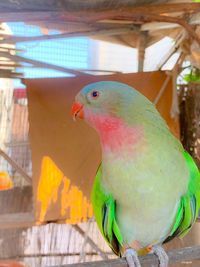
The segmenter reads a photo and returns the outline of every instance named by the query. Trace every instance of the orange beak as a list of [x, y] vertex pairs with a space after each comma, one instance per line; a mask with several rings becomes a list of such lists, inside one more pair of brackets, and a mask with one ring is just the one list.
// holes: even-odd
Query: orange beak
[[82, 119], [84, 118], [83, 110], [81, 109], [83, 109], [83, 105], [81, 103], [75, 102], [74, 103], [72, 107], [72, 116], [75, 121], [76, 117], [78, 117]]

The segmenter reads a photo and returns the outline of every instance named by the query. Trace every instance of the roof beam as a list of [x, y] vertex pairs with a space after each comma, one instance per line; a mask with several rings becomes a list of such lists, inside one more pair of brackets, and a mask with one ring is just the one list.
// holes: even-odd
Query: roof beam
[[[176, 23], [159, 22], [147, 22], [149, 23], [144, 23], [141, 27], [141, 31], [155, 31], [165, 29], [180, 27], [180, 25]], [[188, 20], [188, 24], [194, 26], [200, 24], [200, 12], [197, 13], [193, 14], [192, 14]]]
[[131, 7], [121, 8], [122, 11], [124, 11], [128, 10], [133, 12], [136, 11], [140, 11], [142, 12], [147, 10], [148, 8], [148, 12], [158, 14], [166, 13], [183, 12], [189, 12], [189, 13], [193, 11], [193, 12], [200, 11], [200, 3], [193, 3], [183, 2], [183, 3], [165, 4], [153, 5], [145, 6]]
[[[23, 9], [23, 5], [20, 9], [2, 9], [0, 1], [0, 22], [18, 22], [22, 21], [26, 22], [41, 21], [51, 21], [53, 22], [58, 21], [85, 22], [80, 18], [82, 18], [95, 14], [93, 15], [100, 13], [109, 12], [110, 10], [83, 11], [75, 12], [71, 12], [69, 13], [67, 8], [63, 8], [60, 10], [55, 8], [50, 11], [48, 9], [41, 11], [41, 8], [37, 10], [30, 8], [28, 12], [27, 9]], [[134, 7], [127, 7], [123, 8], [111, 9], [116, 12], [129, 12], [133, 14], [136, 12], [142, 13], [147, 11], [152, 14], [160, 14], [167, 13], [182, 12], [187, 13], [196, 12], [200, 11], [200, 3], [178, 3], [174, 4], [167, 4], [153, 5]]]
[[131, 21], [136, 23], [153, 22], [165, 22], [170, 23], [177, 24], [183, 27], [194, 40], [196, 40], [199, 45], [200, 45], [200, 39], [199, 35], [195, 32], [194, 27], [187, 23], [188, 22], [184, 19], [183, 19], [175, 17], [163, 15], [157, 15], [146, 11], [144, 12], [137, 11], [133, 12], [135, 13], [126, 11], [126, 12], [115, 10], [108, 10], [110, 11], [100, 12], [96, 12], [95, 14], [91, 14], [87, 16], [87, 19], [85, 16], [85, 22], [90, 23], [92, 23], [108, 19], [113, 20], [120, 20]]
[[[10, 11], [17, 11], [15, 12], [25, 11], [29, 10], [31, 12], [36, 11], [34, 12], [38, 12], [42, 10], [42, 12], [47, 12], [51, 13], [55, 11], [58, 13], [59, 12], [75, 12], [69, 8], [69, 4], [67, 4], [67, 1], [62, 1], [63, 4], [55, 2], [51, 2], [54, 4], [49, 4], [49, 0], [43, 1], [36, 1], [32, 2], [32, 1], [23, 0], [13, 1], [9, 0], [7, 1], [1, 1], [0, 4], [0, 13], [6, 13]], [[148, 8], [149, 12], [158, 14], [165, 13], [196, 11], [199, 10], [200, 12], [200, 4], [198, 3], [189, 3], [183, 0], [181, 3], [165, 4], [166, 3], [148, 5], [134, 6], [119, 7], [118, 10], [122, 10], [123, 11], [127, 10], [134, 11], [144, 11]], [[82, 13], [89, 12], [85, 10], [83, 11], [79, 11], [75, 13]], [[96, 10], [100, 10], [99, 6], [97, 6]], [[113, 10], [116, 7], [112, 7]]]
[[133, 32], [139, 32], [139, 28], [131, 25], [131, 26], [120, 27], [116, 27], [108, 29], [99, 29], [88, 31], [75, 32], [59, 34], [51, 35], [45, 35], [30, 37], [17, 36], [9, 35], [0, 35], [0, 37], [5, 39], [0, 40], [0, 43], [6, 43], [12, 44], [10, 43], [37, 41], [41, 41], [55, 39], [69, 38], [76, 37], [80, 37], [78, 36], [85, 37], [105, 36], [124, 34], [125, 34]]

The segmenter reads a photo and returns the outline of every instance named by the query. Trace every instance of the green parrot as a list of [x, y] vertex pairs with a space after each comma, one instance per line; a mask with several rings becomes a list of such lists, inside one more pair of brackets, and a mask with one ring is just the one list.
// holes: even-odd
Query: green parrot
[[110, 81], [102, 81], [85, 86], [77, 95], [72, 110], [73, 117], [80, 117], [96, 130], [100, 139], [102, 150], [102, 162], [98, 169], [94, 183], [91, 196], [94, 213], [98, 226], [104, 238], [115, 253], [120, 256], [124, 255], [130, 267], [141, 267], [137, 254], [146, 249], [159, 257], [160, 267], [168, 267], [168, 257], [161, 245], [177, 236], [182, 237], [190, 230], [196, 219], [200, 205], [200, 175], [198, 169], [190, 155], [184, 150], [180, 142], [171, 134], [167, 125], [154, 106], [147, 98], [133, 88], [121, 83]]

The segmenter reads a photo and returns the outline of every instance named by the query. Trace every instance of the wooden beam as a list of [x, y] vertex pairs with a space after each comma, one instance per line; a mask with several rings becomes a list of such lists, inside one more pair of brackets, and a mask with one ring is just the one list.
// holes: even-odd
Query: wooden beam
[[[41, 3], [45, 3], [44, 1], [36, 3], [34, 0], [34, 2], [23, 0], [16, 1], [18, 2], [4, 1], [0, 2], [0, 12], [3, 13], [15, 11], [15, 12], [26, 11], [28, 10], [32, 12], [40, 12], [42, 9], [42, 12], [46, 13], [61, 12], [67, 12], [69, 11], [75, 13], [75, 11], [69, 9], [69, 5], [65, 4], [66, 1], [62, 1], [62, 3], [52, 2], [52, 5], [48, 0], [48, 5], [43, 4]], [[199, 3], [189, 3], [183, 0], [183, 2], [177, 3], [167, 4], [163, 3], [147, 5], [133, 6], [130, 5], [125, 7], [118, 7], [118, 10], [127, 11], [125, 10], [138, 11], [144, 11], [148, 8], [149, 12], [155, 13], [158, 14], [164, 13], [183, 12], [187, 12], [196, 11], [200, 10], [200, 6]], [[91, 11], [87, 11], [80, 8], [76, 13], [81, 14], [83, 14]], [[100, 5], [102, 6], [97, 6], [96, 10], [103, 9], [105, 9], [105, 6]], [[115, 9], [114, 5], [111, 9]], [[78, 10], [78, 8], [75, 9]]]
[[[109, 10], [84, 11], [74, 12], [68, 13], [67, 6], [60, 9], [60, 10], [55, 8], [50, 11], [48, 9], [41, 11], [41, 8], [37, 10], [32, 9], [31, 11], [26, 11], [29, 9], [23, 9], [23, 5], [20, 9], [8, 9], [0, 10], [0, 21], [3, 22], [20, 22], [18, 21], [31, 22], [35, 21], [39, 22], [46, 21], [50, 21], [54, 22], [58, 21], [84, 22], [84, 17], [94, 15], [100, 13], [109, 12]], [[138, 13], [142, 14], [148, 11], [150, 13], [156, 15], [166, 13], [180, 12], [184, 12], [188, 13], [200, 11], [200, 3], [178, 3], [174, 4], [166, 4], [152, 5], [135, 7], [131, 7], [119, 8], [113, 10], [118, 13], [122, 12], [125, 13], [129, 12], [133, 14]], [[1, 8], [1, 2], [0, 5]]]
[[53, 22], [79, 22], [84, 22], [79, 16], [73, 15], [73, 14], [66, 11], [65, 12], [61, 11], [22, 11], [23, 9], [19, 10], [12, 11], [14, 10], [8, 11], [0, 12], [0, 22], [22, 22], [20, 21], [27, 22]]
[[[185, 13], [189, 13], [196, 12], [200, 11], [200, 3], [193, 3], [184, 2], [180, 3], [164, 4], [151, 5], [133, 6], [115, 8], [111, 8], [117, 12], [132, 12], [130, 13], [139, 12], [145, 12], [147, 11], [153, 14], [164, 14], [181, 12]], [[85, 10], [76, 12], [72, 12], [73, 15], [79, 15], [83, 16], [85, 15], [89, 15], [95, 12], [105, 12], [110, 10], [108, 9], [103, 9], [103, 8], [100, 10]]]
[[[1, 68], [8, 69], [21, 68], [28, 67], [21, 64], [15, 64], [14, 62], [10, 62], [10, 65], [9, 63], [5, 64], [7, 63], [1, 63], [1, 60], [0, 63], [0, 68], [3, 67]], [[17, 72], [16, 74], [18, 74]]]
[[177, 24], [185, 28], [189, 35], [200, 45], [200, 38], [198, 34], [197, 34], [192, 26], [188, 24], [186, 20], [175, 17], [167, 16], [163, 15], [159, 15], [147, 12], [148, 11], [142, 12], [142, 13], [138, 11], [133, 13], [131, 12], [124, 12], [113, 10], [108, 10], [110, 11], [100, 12], [96, 12], [96, 14], [88, 15], [86, 19], [85, 17], [85, 22], [89, 23], [93, 23], [99, 21], [108, 19], [115, 20], [126, 20], [135, 22], [140, 23], [155, 21], [160, 22], [164, 22]]
[[[169, 264], [173, 264], [175, 263], [189, 261], [197, 259], [200, 259], [200, 246], [195, 246], [193, 247], [187, 247], [180, 249], [167, 252], [167, 253], [169, 257]], [[103, 267], [107, 266], [112, 267], [126, 267], [128, 266], [126, 260], [123, 258], [117, 258], [119, 259], [114, 259], [106, 261], [99, 261], [83, 263], [71, 264], [66, 265], [52, 266], [53, 267]], [[159, 264], [158, 257], [152, 254], [146, 254], [148, 255], [139, 256], [140, 261], [142, 267], [148, 267], [150, 266], [159, 267]]]
[[[137, 32], [139, 31], [138, 27], [131, 26], [123, 27], [122, 26], [119, 28], [101, 29], [91, 30], [93, 31], [87, 31], [75, 32], [59, 34], [51, 35], [45, 35], [30, 37], [17, 36], [5, 35], [5, 37], [4, 39], [0, 40], [0, 42], [1, 44], [6, 43], [13, 44], [19, 42], [41, 41], [45, 40], [60, 39], [66, 38], [79, 37], [79, 36], [84, 37], [106, 36], [110, 36], [114, 35], [125, 34], [133, 32]], [[4, 35], [2, 35], [2, 39], [4, 36]]]
[[171, 28], [170, 29], [176, 28], [181, 26], [176, 23], [159, 22], [147, 22], [149, 23], [145, 23], [141, 25], [141, 31], [155, 31], [160, 30], [167, 29]]
[[147, 39], [148, 37], [147, 32], [140, 32], [138, 39], [137, 45], [138, 53], [138, 72], [143, 72], [144, 68], [145, 51], [147, 44]]
[[20, 56], [14, 55], [12, 55], [8, 53], [4, 52], [0, 52], [0, 57], [3, 57], [8, 58], [14, 61], [19, 62], [24, 62], [35, 65], [36, 66], [42, 68], [52, 69], [67, 73], [68, 73], [81, 76], [85, 75], [89, 75], [91, 74], [87, 74], [81, 71], [76, 71], [72, 69], [64, 67], [62, 67], [55, 65], [43, 62], [34, 60]]
[[161, 70], [163, 66], [164, 66], [174, 53], [175, 53], [179, 50], [180, 46], [180, 45], [183, 41], [183, 40], [187, 38], [187, 34], [185, 30], [183, 30], [178, 36], [176, 39], [174, 44], [170, 49], [164, 56], [164, 57], [161, 58], [161, 60], [157, 66], [157, 69], [160, 70]]
[[126, 11], [128, 10], [132, 12], [136, 11], [140, 11], [142, 12], [147, 10], [148, 8], [148, 12], [157, 14], [182, 12], [186, 12], [188, 13], [193, 12], [200, 11], [200, 3], [192, 3], [185, 2], [181, 3], [164, 4], [152, 5], [144, 6], [130, 7], [120, 8], [121, 11]]
[[[22, 5], [20, 9], [6, 9], [0, 10], [0, 22], [17, 22], [22, 21], [26, 22], [41, 21], [53, 21], [51, 22], [60, 21], [83, 22], [82, 18], [86, 17], [99, 12], [106, 12], [110, 10], [105, 10], [88, 11], [68, 12], [67, 6], [61, 8], [49, 10], [47, 8], [42, 11], [40, 7], [38, 10], [34, 10], [34, 8], [28, 8], [32, 11], [27, 11], [29, 9], [24, 9]], [[173, 13], [176, 12], [184, 12], [188, 13], [200, 11], [200, 3], [191, 3], [183, 2], [185, 3], [166, 4], [152, 5], [144, 6], [130, 7], [132, 6], [120, 8], [115, 9], [116, 12], [131, 12], [133, 15], [136, 11], [142, 13], [147, 11], [153, 14]], [[1, 9], [1, 2], [0, 7]]]
[[0, 154], [13, 168], [19, 172], [26, 181], [30, 184], [32, 184], [32, 179], [18, 164], [12, 159], [1, 149], [0, 150]]
[[[158, 22], [147, 22], [149, 23], [145, 23], [142, 25], [140, 30], [143, 31], [155, 31], [165, 29], [180, 27], [181, 26], [176, 23]], [[193, 26], [198, 25], [200, 24], [200, 12], [199, 12], [192, 14], [188, 19], [188, 24]]]
[[[106, 20], [108, 19], [115, 20], [133, 21], [137, 23], [151, 22], [155, 21], [176, 24], [185, 28], [192, 37], [200, 44], [200, 38], [195, 32], [191, 25], [188, 24], [185, 20], [180, 18], [163, 15], [158, 15], [152, 12], [154, 11], [149, 12], [149, 6], [147, 7], [143, 7], [144, 9], [135, 8], [129, 9], [131, 8], [122, 9], [85, 12], [78, 12], [74, 13], [64, 12], [44, 12], [46, 11], [40, 12], [14, 12], [2, 13], [0, 18], [2, 21], [22, 21], [26, 22], [37, 21], [49, 21], [56, 22], [54, 21], [63, 22], [74, 22], [89, 23], [93, 23], [97, 21]], [[185, 5], [186, 4], [182, 4], [182, 9], [186, 11], [191, 10], [200, 11], [200, 3], [191, 3], [184, 9]], [[170, 5], [170, 10], [173, 10], [173, 4]], [[180, 6], [176, 7], [176, 9], [180, 8]], [[168, 6], [165, 10], [167, 10]]]

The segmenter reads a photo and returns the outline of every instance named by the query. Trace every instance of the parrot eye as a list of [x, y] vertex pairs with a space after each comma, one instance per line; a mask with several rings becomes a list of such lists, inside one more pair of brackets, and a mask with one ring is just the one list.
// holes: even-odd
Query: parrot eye
[[92, 90], [91, 95], [94, 99], [95, 98], [99, 97], [99, 91], [95, 91], [97, 90], [93, 91]]

